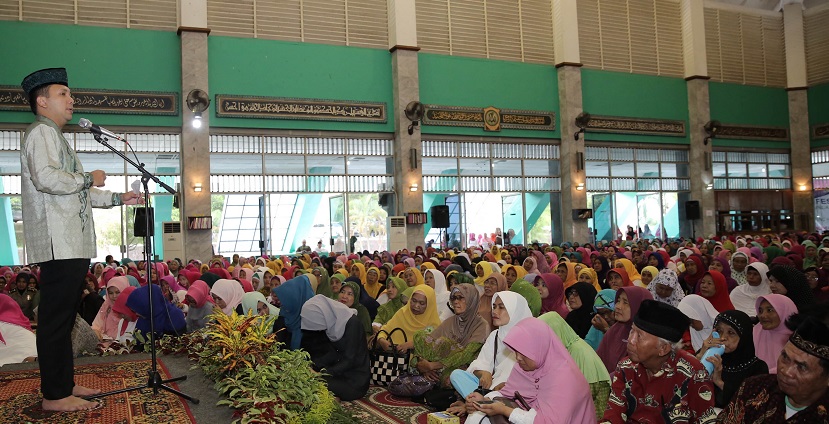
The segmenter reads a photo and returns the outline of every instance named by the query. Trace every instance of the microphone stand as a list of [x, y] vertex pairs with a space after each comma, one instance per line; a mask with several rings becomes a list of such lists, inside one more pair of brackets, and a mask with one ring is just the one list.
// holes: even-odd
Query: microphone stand
[[[147, 383], [139, 386], [120, 389], [108, 392], [104, 392], [86, 397], [86, 399], [93, 399], [136, 390], [151, 388], [154, 394], [158, 394], [159, 389], [163, 389], [187, 400], [194, 404], [199, 404], [199, 399], [193, 397], [166, 385], [167, 383], [185, 380], [187, 375], [163, 380], [158, 370], [155, 342], [153, 303], [152, 299], [153, 283], [149, 280], [148, 287], [150, 324], [151, 364]], [[109, 144], [105, 135], [93, 133], [95, 139], [141, 172], [144, 195], [144, 204], [145, 210], [149, 215], [150, 201], [148, 183], [151, 179], [171, 194], [175, 194], [175, 190], [145, 169], [143, 163], [137, 163]], [[149, 267], [152, 263], [152, 249], [151, 238], [152, 230], [149, 217], [145, 222], [144, 248], [145, 252], [145, 267]]]

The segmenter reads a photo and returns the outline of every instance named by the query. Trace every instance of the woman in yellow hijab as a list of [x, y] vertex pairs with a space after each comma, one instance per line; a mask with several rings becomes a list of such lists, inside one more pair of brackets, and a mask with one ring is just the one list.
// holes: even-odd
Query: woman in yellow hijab
[[575, 270], [575, 263], [571, 261], [565, 261], [558, 264], [554, 270], [554, 272], [563, 282], [564, 288], [565, 290], [577, 282], [577, 274]]
[[624, 268], [628, 275], [632, 284], [638, 286], [643, 287], [640, 274], [637, 270], [634, 264], [630, 260], [625, 258], [621, 258], [614, 261], [616, 269], [620, 267], [619, 264]]
[[350, 276], [360, 278], [361, 283], [365, 284], [367, 277], [367, 273], [364, 264], [357, 261], [355, 261], [349, 270], [350, 272]]
[[366, 278], [363, 282], [363, 286], [366, 292], [372, 299], [376, 299], [383, 290], [385, 282], [381, 282], [379, 278], [380, 274], [379, 269], [375, 265], [371, 265], [371, 266], [366, 272]]
[[508, 288], [512, 286], [515, 282], [523, 279], [527, 274], [526, 269], [522, 266], [518, 266], [507, 264], [502, 268], [502, 272], [506, 279]]
[[[385, 350], [391, 350], [391, 344], [395, 344], [398, 351], [403, 351], [413, 348], [414, 333], [428, 327], [437, 328], [441, 323], [438, 314], [435, 293], [433, 289], [427, 285], [423, 284], [414, 287], [413, 292], [407, 304], [396, 312], [389, 322], [382, 326], [376, 342]], [[403, 330], [394, 332], [391, 336], [391, 342], [387, 338], [386, 334], [381, 331], [389, 333], [398, 328]]]
[[409, 267], [404, 270], [401, 278], [406, 282], [409, 287], [412, 287], [421, 285], [425, 285], [425, 280], [422, 274], [418, 269], [413, 267]]
[[489, 278], [493, 271], [491, 267], [488, 262], [484, 261], [480, 261], [475, 265], [476, 277], [474, 280], [476, 285], [483, 287], [485, 281]]
[[592, 285], [596, 288], [597, 292], [602, 290], [598, 282], [598, 277], [596, 271], [591, 267], [586, 267], [579, 271], [578, 278], [578, 282], [584, 282], [588, 283]]

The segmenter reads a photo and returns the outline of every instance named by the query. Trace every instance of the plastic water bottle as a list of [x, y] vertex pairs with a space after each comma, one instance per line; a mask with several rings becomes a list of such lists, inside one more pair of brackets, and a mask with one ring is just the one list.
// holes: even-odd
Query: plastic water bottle
[[[709, 376], [713, 374], [715, 367], [713, 363], [706, 359], [714, 355], [719, 355], [721, 356], [724, 352], [724, 345], [720, 344], [710, 348], [706, 351], [701, 361], [709, 375]], [[719, 333], [715, 331], [711, 333], [713, 338], [719, 338]]]

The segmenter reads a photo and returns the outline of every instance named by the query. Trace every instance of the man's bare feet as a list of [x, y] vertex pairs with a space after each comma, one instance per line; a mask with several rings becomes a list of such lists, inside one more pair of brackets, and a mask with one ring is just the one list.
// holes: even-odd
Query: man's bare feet
[[51, 400], [43, 399], [42, 404], [42, 409], [49, 411], [57, 411], [66, 412], [90, 410], [95, 409], [101, 405], [98, 403], [85, 400], [75, 396], [70, 396], [57, 400]]
[[73, 396], [84, 397], [93, 395], [101, 393], [102, 390], [89, 388], [77, 385], [73, 386], [72, 394]]

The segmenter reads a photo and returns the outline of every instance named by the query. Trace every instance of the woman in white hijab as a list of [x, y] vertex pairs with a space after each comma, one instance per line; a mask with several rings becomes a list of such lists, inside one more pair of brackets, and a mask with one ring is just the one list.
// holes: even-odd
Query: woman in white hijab
[[356, 316], [356, 310], [321, 294], [313, 297], [304, 303], [301, 310], [302, 348], [308, 351], [315, 370], [322, 372], [330, 390], [342, 401], [350, 401], [364, 397], [368, 390], [371, 373], [369, 355], [362, 323]]
[[241, 307], [241, 303], [245, 292], [240, 283], [236, 280], [222, 279], [218, 279], [214, 284], [210, 291], [212, 297], [215, 303], [226, 315], [230, 316], [235, 311], [242, 316], [244, 313]]
[[770, 285], [767, 274], [769, 270], [768, 266], [761, 262], [755, 262], [746, 266], [746, 284], [740, 285], [733, 289], [729, 296], [735, 309], [746, 313], [751, 317], [755, 317], [757, 314], [755, 305], [758, 298], [771, 293]]
[[692, 294], [684, 297], [678, 304], [678, 309], [684, 313], [691, 321], [690, 327], [691, 343], [695, 352], [699, 350], [703, 345], [704, 341], [710, 336], [713, 330], [713, 322], [719, 313], [715, 307], [705, 298], [701, 296]]
[[[459, 391], [464, 399], [478, 386], [493, 390], [498, 390], [504, 386], [516, 362], [515, 352], [503, 342], [510, 330], [523, 319], [533, 317], [525, 298], [517, 293], [509, 291], [496, 292], [492, 299], [492, 312], [493, 326], [499, 327], [490, 333], [476, 360], [471, 363], [466, 370], [455, 370], [449, 377], [455, 389]], [[463, 401], [459, 401], [450, 408], [451, 411], [462, 412], [466, 411]]]
[[433, 269], [427, 269], [424, 273], [424, 279], [425, 283], [434, 289], [436, 298], [438, 312], [441, 323], [442, 322], [455, 315], [449, 305], [450, 293], [447, 288], [445, 276], [440, 271]]

